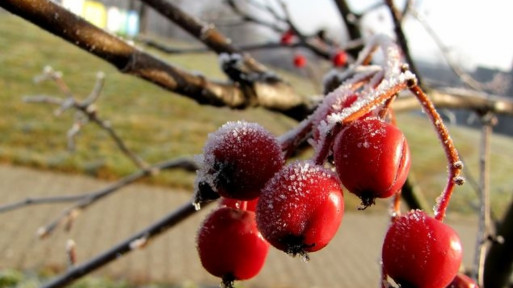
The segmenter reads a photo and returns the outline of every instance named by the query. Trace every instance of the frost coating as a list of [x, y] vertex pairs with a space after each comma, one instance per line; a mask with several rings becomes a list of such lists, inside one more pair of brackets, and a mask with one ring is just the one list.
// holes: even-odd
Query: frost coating
[[407, 214], [396, 219], [389, 229], [384, 239], [382, 254], [384, 267], [388, 275], [398, 283], [404, 285], [408, 284], [418, 288], [446, 287], [454, 278], [459, 268], [462, 257], [462, 251], [460, 239], [454, 230], [445, 224], [427, 215], [422, 210], [412, 210]]
[[257, 224], [262, 234], [272, 245], [281, 250], [293, 255], [316, 251], [326, 246], [336, 232], [342, 220], [343, 208], [342, 192], [339, 181], [333, 172], [309, 161], [297, 161], [285, 167], [270, 180], [264, 188], [258, 202], [257, 209]]
[[201, 161], [201, 167], [198, 172], [197, 187], [201, 190], [201, 184], [206, 190], [211, 189], [213, 193], [218, 193], [225, 197], [246, 200], [254, 199], [260, 194], [260, 190], [265, 184], [283, 165], [284, 161], [279, 144], [273, 135], [258, 124], [241, 121], [226, 123], [215, 132], [209, 135], [201, 157], [197, 157], [197, 161]]

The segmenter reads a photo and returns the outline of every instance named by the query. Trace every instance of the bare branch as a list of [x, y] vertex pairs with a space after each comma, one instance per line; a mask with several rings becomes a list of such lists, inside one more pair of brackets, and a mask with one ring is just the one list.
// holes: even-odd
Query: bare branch
[[479, 116], [482, 124], [481, 141], [481, 146], [479, 156], [479, 176], [480, 174], [479, 188], [480, 209], [478, 231], [476, 239], [474, 259], [474, 277], [480, 287], [484, 287], [484, 267], [486, 254], [490, 245], [488, 240], [489, 236], [493, 235], [492, 231], [490, 215], [489, 186], [489, 172], [490, 165], [489, 161], [490, 157], [490, 140], [492, 133], [492, 127], [496, 124], [497, 120], [494, 114], [488, 112]]
[[136, 76], [169, 90], [193, 99], [199, 103], [236, 108], [241, 108], [260, 105], [268, 109], [277, 111], [296, 119], [302, 119], [306, 113], [311, 110], [309, 103], [305, 103], [303, 97], [297, 94], [290, 85], [274, 78], [274, 81], [257, 83], [249, 89], [244, 89], [235, 83], [224, 83], [212, 81], [201, 75], [194, 74], [168, 64], [151, 55], [140, 50], [118, 38], [102, 30], [51, 1], [37, 0], [6, 0], [0, 2], [0, 6], [17, 15], [56, 35], [90, 53], [99, 57], [115, 66], [122, 72]]
[[[339, 12], [348, 32], [350, 40], [357, 40], [362, 39], [362, 34], [358, 22], [357, 17], [351, 10], [346, 0], [334, 0]], [[355, 48], [349, 49], [348, 52], [355, 58], [357, 58], [360, 49], [359, 49]]]
[[417, 76], [418, 80], [418, 85], [422, 87], [422, 81], [412, 57], [410, 51], [407, 38], [402, 28], [402, 20], [403, 16], [401, 12], [395, 5], [393, 0], [386, 0], [385, 2], [391, 14], [394, 25], [394, 29], [397, 41], [403, 52], [410, 69]]
[[[176, 24], [203, 43], [218, 54], [224, 53], [233, 54], [242, 52], [239, 49], [232, 45], [231, 41], [211, 25], [203, 22], [189, 15], [175, 5], [166, 0], [140, 0]], [[265, 74], [267, 73], [267, 68], [249, 55], [245, 54], [244, 56], [244, 65], [252, 71], [255, 72]]]
[[194, 160], [187, 158], [177, 158], [149, 166], [147, 169], [139, 170], [131, 174], [108, 186], [98, 190], [77, 195], [54, 196], [37, 198], [28, 198], [21, 201], [0, 206], [0, 213], [4, 213], [16, 209], [34, 205], [47, 204], [77, 202], [77, 204], [65, 210], [66, 213], [63, 212], [60, 217], [65, 217], [70, 214], [72, 210], [78, 208], [83, 209], [106, 196], [111, 194], [128, 185], [136, 181], [155, 174], [163, 170], [180, 169], [191, 172], [196, 171], [198, 167]]
[[68, 98], [60, 100], [50, 97], [44, 97], [40, 96], [35, 98], [27, 97], [23, 98], [28, 102], [38, 102], [56, 104], [60, 106], [58, 110], [54, 114], [59, 115], [67, 109], [73, 108], [80, 112], [76, 117], [76, 121], [68, 131], [67, 135], [68, 141], [68, 148], [74, 151], [75, 143], [75, 138], [80, 131], [82, 126], [91, 121], [101, 128], [106, 131], [115, 142], [119, 149], [137, 166], [143, 169], [149, 165], [141, 158], [128, 148], [124, 142], [117, 133], [111, 126], [109, 122], [99, 118], [95, 104], [101, 93], [104, 83], [105, 76], [103, 72], [98, 72], [96, 83], [91, 93], [85, 100], [81, 101], [76, 100], [71, 91], [66, 84], [62, 77], [62, 73], [53, 70], [52, 68], [46, 67], [42, 76], [37, 77], [43, 79], [53, 80], [65, 94], [69, 95]]
[[412, 16], [421, 24], [426, 31], [431, 37], [442, 53], [442, 54], [446, 61], [449, 66], [458, 77], [469, 87], [475, 90], [480, 91], [482, 90], [482, 86], [479, 82], [472, 78], [472, 76], [467, 73], [449, 57], [448, 52], [449, 54], [449, 49], [444, 45], [442, 40], [438, 37], [437, 33], [433, 30], [426, 20], [414, 9], [410, 9], [409, 11]]
[[[257, 24], [268, 28], [279, 33], [284, 33], [287, 29], [286, 27], [287, 25], [286, 21], [275, 12], [271, 12], [275, 10], [271, 8], [273, 7], [268, 6], [265, 10], [275, 17], [273, 22], [268, 21], [258, 18], [253, 14], [248, 13], [239, 6], [235, 0], [226, 0], [227, 5], [231, 8], [233, 12], [240, 16], [244, 21]], [[247, 3], [256, 4], [254, 1], [246, 1]], [[257, 7], [261, 7], [259, 4]], [[243, 50], [245, 49], [239, 48]]]
[[[150, 47], [152, 47], [169, 54], [176, 54], [199, 53], [209, 53], [213, 51], [208, 48], [204, 47], [182, 48], [176, 48], [170, 47], [153, 40], [149, 39], [141, 39], [142, 42]], [[240, 49], [247, 52], [255, 50], [272, 49], [285, 48], [283, 49], [292, 48], [296, 48], [302, 45], [299, 43], [292, 43], [289, 45], [284, 45], [278, 42], [267, 42], [265, 43], [255, 44], [240, 46]]]

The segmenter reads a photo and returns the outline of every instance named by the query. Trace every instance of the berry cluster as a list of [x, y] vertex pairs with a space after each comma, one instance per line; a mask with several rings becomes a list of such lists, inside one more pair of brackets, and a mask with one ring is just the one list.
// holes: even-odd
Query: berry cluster
[[[360, 210], [372, 206], [377, 198], [395, 198], [392, 220], [382, 247], [383, 278], [387, 283], [394, 282], [402, 287], [444, 288], [458, 280], [457, 274], [462, 258], [461, 242], [454, 230], [442, 222], [447, 204], [454, 185], [460, 183], [459, 173], [461, 163], [439, 116], [421, 91], [416, 89], [415, 76], [396, 61], [399, 54], [396, 47], [385, 41], [384, 53], [388, 58], [384, 70], [370, 69], [355, 75], [326, 96], [315, 111], [294, 130], [278, 139], [258, 124], [245, 122], [229, 122], [210, 135], [199, 160], [201, 164], [197, 174], [197, 205], [221, 197], [220, 205], [209, 214], [199, 230], [197, 242], [201, 261], [206, 270], [221, 279], [225, 286], [231, 287], [233, 281], [251, 278], [259, 272], [263, 265], [270, 245], [291, 255], [299, 255], [308, 260], [308, 253], [317, 251], [328, 245], [340, 227], [344, 211], [343, 187], [362, 200]], [[401, 216], [398, 203], [401, 189], [407, 178], [411, 163], [409, 147], [405, 136], [397, 126], [390, 104], [400, 90], [408, 88], [415, 93], [434, 123], [449, 159], [449, 182], [435, 211], [434, 219], [418, 209]], [[308, 140], [316, 152], [311, 160], [286, 161], [299, 144]]]

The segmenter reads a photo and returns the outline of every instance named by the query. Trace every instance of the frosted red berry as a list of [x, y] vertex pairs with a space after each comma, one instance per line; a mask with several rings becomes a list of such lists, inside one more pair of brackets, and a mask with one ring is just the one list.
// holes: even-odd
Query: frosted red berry
[[258, 124], [238, 121], [240, 122], [228, 122], [215, 132], [209, 135], [207, 143], [204, 148], [202, 166], [198, 173], [199, 188], [207, 186], [224, 197], [242, 200], [249, 200], [257, 198], [266, 182], [283, 166], [284, 161], [279, 143], [273, 135]]
[[419, 210], [415, 210], [396, 219], [389, 228], [385, 237], [382, 249], [383, 270], [397, 283], [405, 287], [428, 288], [445, 288], [456, 276], [462, 260], [462, 248], [460, 239], [457, 234], [451, 227]]
[[319, 250], [326, 246], [335, 235], [342, 221], [344, 209], [343, 194], [339, 181], [334, 173], [322, 167], [307, 161], [298, 161], [286, 166], [270, 180], [262, 192], [257, 205], [257, 222], [259, 230], [269, 243], [278, 249], [293, 255], [302, 255]]
[[255, 213], [250, 211], [245, 211], [224, 206], [218, 208], [208, 215], [199, 230], [197, 240], [197, 248], [202, 265], [212, 275], [222, 278], [224, 284], [228, 284], [236, 280], [245, 280], [256, 276], [263, 266], [269, 250], [269, 244], [261, 235], [257, 228], [255, 220]]
[[306, 66], [307, 61], [304, 55], [300, 54], [296, 54], [294, 57], [293, 62], [295, 67], [300, 68], [304, 68], [302, 67]]
[[391, 196], [401, 189], [405, 182], [410, 169], [410, 151], [404, 134], [395, 126], [376, 118], [364, 118], [352, 122], [337, 135], [334, 143], [333, 150], [335, 166], [340, 179], [345, 187], [360, 198], [364, 207], [372, 205], [375, 198], [386, 198]]
[[344, 51], [337, 51], [333, 57], [332, 60], [334, 66], [337, 67], [342, 67], [346, 65], [347, 63], [347, 53]]

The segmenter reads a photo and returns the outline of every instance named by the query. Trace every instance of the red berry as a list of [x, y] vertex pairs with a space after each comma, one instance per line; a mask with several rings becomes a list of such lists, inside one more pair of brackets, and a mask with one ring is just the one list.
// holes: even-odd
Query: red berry
[[445, 288], [456, 276], [462, 260], [462, 248], [460, 239], [453, 229], [440, 221], [430, 217], [420, 210], [415, 210], [395, 220], [390, 227], [385, 237], [382, 250], [382, 259], [385, 272], [397, 283], [404, 287], [429, 288]]
[[346, 65], [347, 63], [347, 55], [345, 51], [339, 51], [333, 56], [332, 61], [334, 66], [337, 67], [341, 67]]
[[306, 64], [306, 58], [301, 54], [296, 54], [294, 57], [293, 62], [295, 67], [300, 68], [304, 67]]
[[386, 198], [391, 196], [401, 189], [405, 182], [410, 168], [410, 151], [404, 134], [395, 126], [376, 118], [364, 118], [352, 122], [336, 136], [333, 149], [335, 165], [342, 184], [350, 191], [362, 199], [362, 205], [366, 207], [373, 204], [375, 198]]
[[280, 42], [284, 45], [291, 45], [295, 35], [293, 30], [288, 30], [281, 36]]
[[336, 233], [342, 221], [344, 208], [343, 195], [340, 184], [335, 174], [321, 166], [316, 165], [310, 162], [295, 162], [285, 167], [268, 182], [261, 195], [257, 205], [257, 221], [258, 227], [264, 237], [276, 248], [293, 255], [299, 254], [306, 256], [306, 252], [313, 252], [321, 249], [326, 246]]
[[474, 280], [466, 275], [461, 273], [458, 273], [454, 279], [452, 281], [447, 288], [478, 288], [478, 286]]
[[264, 240], [257, 228], [255, 220], [255, 213], [250, 211], [245, 211], [227, 207], [220, 207], [212, 212], [203, 223], [199, 231], [197, 241], [197, 247], [200, 259], [203, 266], [208, 272], [215, 276], [222, 278], [224, 283], [229, 283], [235, 280], [244, 280], [254, 277], [262, 268], [268, 252], [269, 247], [269, 243]]
[[213, 191], [225, 197], [243, 200], [249, 200], [257, 198], [266, 182], [283, 166], [284, 161], [279, 143], [273, 135], [258, 124], [238, 121], [240, 122], [228, 122], [215, 132], [210, 134], [203, 155], [203, 165], [198, 174], [199, 187], [204, 187], [206, 182]]

